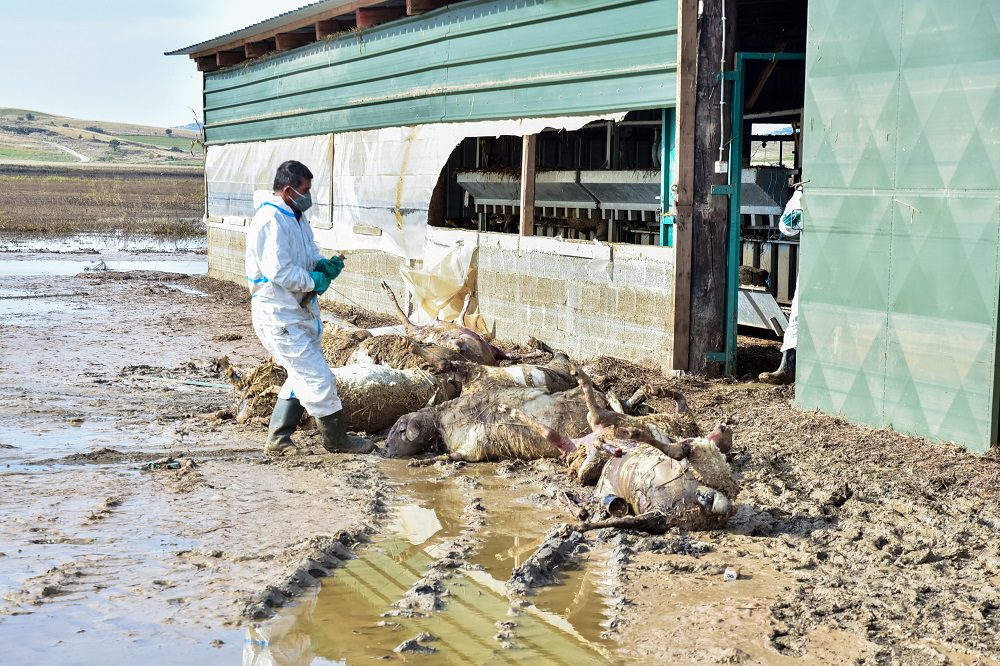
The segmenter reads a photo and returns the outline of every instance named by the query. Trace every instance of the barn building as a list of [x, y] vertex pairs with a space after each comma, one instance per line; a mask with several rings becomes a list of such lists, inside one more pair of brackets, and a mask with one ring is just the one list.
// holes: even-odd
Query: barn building
[[[604, 354], [678, 370], [738, 372], [738, 327], [781, 329], [798, 282], [801, 315], [796, 392], [798, 405], [983, 451], [997, 444], [1000, 413], [998, 330], [1000, 290], [1000, 5], [990, 0], [964, 2], [828, 0], [325, 0], [167, 55], [189, 55], [203, 73], [210, 275], [242, 283], [244, 238], [256, 191], [268, 189], [277, 163], [294, 157], [315, 173], [310, 221], [321, 247], [348, 253], [350, 270], [324, 297], [378, 311], [390, 310], [379, 284], [385, 279], [424, 316], [455, 314], [465, 293], [473, 293], [474, 321], [504, 339], [522, 341], [530, 334], [580, 357]], [[794, 182], [806, 181], [802, 240], [781, 237], [776, 224]], [[767, 270], [764, 285], [740, 287], [740, 265]]]

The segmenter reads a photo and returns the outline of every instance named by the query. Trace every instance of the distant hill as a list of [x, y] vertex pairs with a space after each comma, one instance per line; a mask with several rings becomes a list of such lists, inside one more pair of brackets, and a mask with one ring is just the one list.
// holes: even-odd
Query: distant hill
[[202, 122], [196, 121], [197, 122], [192, 122], [185, 125], [175, 126], [175, 130], [176, 129], [186, 130], [196, 132], [201, 132], [204, 126]]
[[187, 128], [165, 128], [134, 124], [77, 119], [24, 109], [0, 108], [0, 163], [81, 163], [137, 165], [174, 165], [199, 166], [203, 164], [203, 146], [199, 145], [200, 131]]

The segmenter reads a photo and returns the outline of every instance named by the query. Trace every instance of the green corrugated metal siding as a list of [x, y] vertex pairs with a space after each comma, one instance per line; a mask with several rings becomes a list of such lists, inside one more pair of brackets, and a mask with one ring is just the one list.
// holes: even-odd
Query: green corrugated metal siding
[[979, 452], [997, 443], [1000, 406], [998, 330], [1000, 289], [1000, 4], [993, 0], [940, 3], [933, 0], [810, 0], [803, 151], [806, 227], [802, 244], [801, 317], [796, 398], [801, 406], [845, 415], [854, 420], [938, 439], [953, 440]]
[[209, 143], [229, 143], [422, 123], [580, 114], [673, 106], [676, 94], [676, 0], [605, 1], [593, 0], [497, 0], [458, 3], [432, 13], [303, 47], [254, 64], [205, 75], [206, 132]]

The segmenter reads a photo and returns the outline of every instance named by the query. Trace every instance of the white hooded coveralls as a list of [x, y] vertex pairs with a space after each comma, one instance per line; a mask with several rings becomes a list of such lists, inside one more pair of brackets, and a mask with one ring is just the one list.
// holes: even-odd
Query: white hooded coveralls
[[300, 303], [304, 296], [316, 288], [310, 273], [323, 257], [315, 243], [312, 229], [306, 218], [296, 219], [295, 214], [279, 196], [268, 193], [255, 196], [256, 212], [248, 230], [245, 260], [246, 276], [249, 284], [253, 327], [263, 346], [286, 371], [288, 376], [279, 393], [279, 399], [297, 398], [310, 416], [321, 418], [341, 410], [342, 405], [337, 393], [334, 376], [323, 355], [321, 344], [322, 322], [317, 298], [313, 296], [304, 308]]
[[[798, 311], [799, 293], [799, 278], [800, 270], [797, 274], [795, 290], [792, 301], [788, 324], [784, 334], [781, 348], [782, 352], [797, 348]], [[784, 236], [793, 237], [799, 235], [800, 228], [786, 224], [786, 221], [793, 212], [798, 211], [801, 218], [802, 204], [802, 188], [800, 184], [796, 189], [787, 203], [779, 222], [779, 230]]]

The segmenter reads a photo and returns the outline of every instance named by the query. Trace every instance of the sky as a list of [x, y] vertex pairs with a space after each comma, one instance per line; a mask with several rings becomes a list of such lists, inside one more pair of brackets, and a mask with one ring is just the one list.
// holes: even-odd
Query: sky
[[184, 125], [194, 120], [189, 107], [201, 114], [202, 77], [188, 56], [166, 56], [162, 53], [198, 43], [307, 4], [311, 0], [0, 0], [0, 22], [4, 35], [0, 43], [0, 107], [19, 108], [90, 120], [127, 122], [166, 127]]

